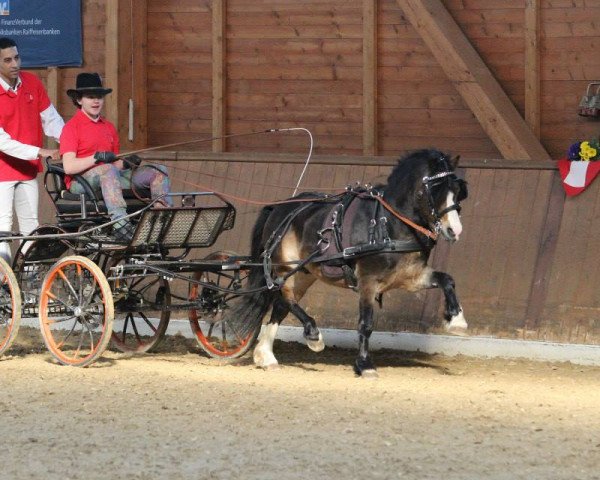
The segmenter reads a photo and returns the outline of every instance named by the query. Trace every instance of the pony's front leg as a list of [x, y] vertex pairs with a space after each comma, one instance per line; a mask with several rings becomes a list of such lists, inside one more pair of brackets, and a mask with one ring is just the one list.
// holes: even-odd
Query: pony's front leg
[[373, 299], [365, 296], [361, 295], [359, 306], [360, 314], [358, 331], [359, 335], [359, 353], [354, 365], [354, 373], [365, 378], [377, 378], [378, 376], [374, 365], [371, 360], [368, 349], [369, 345], [369, 341], [373, 328]]
[[443, 272], [433, 271], [431, 277], [431, 286], [441, 288], [444, 294], [446, 306], [444, 317], [446, 321], [445, 328], [447, 332], [456, 335], [466, 335], [466, 331], [468, 326], [464, 316], [463, 310], [457, 298], [455, 290], [455, 283], [453, 279], [449, 274]]

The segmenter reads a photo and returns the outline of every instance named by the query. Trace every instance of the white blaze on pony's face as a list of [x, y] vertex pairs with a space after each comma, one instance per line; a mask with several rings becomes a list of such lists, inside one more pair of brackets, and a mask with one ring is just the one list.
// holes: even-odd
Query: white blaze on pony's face
[[[448, 241], [458, 241], [459, 237], [462, 232], [462, 225], [458, 211], [454, 209], [445, 214], [442, 220], [442, 234]], [[447, 194], [445, 208], [451, 207], [457, 203], [456, 194], [450, 190]]]

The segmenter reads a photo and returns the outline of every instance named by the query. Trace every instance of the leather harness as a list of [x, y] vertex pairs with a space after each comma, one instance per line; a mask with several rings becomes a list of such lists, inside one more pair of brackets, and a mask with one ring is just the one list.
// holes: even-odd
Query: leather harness
[[[416, 237], [408, 240], [395, 240], [390, 238], [388, 228], [388, 218], [383, 214], [381, 204], [377, 199], [382, 193], [368, 187], [360, 187], [349, 190], [325, 217], [322, 228], [317, 232], [320, 238], [319, 245], [320, 253], [310, 261], [320, 264], [322, 275], [333, 280], [344, 279], [347, 287], [355, 289], [358, 285], [354, 271], [356, 260], [361, 257], [377, 253], [404, 253], [420, 251], [432, 248], [435, 243], [431, 240], [419, 241]], [[367, 209], [370, 213], [367, 236], [367, 243], [352, 245], [350, 237], [360, 207], [368, 203]]]

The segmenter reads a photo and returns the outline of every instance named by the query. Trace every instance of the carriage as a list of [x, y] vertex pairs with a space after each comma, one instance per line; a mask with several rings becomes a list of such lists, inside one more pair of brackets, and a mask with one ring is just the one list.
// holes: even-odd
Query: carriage
[[[376, 375], [368, 350], [368, 340], [373, 328], [373, 310], [385, 291], [398, 288], [415, 291], [426, 288], [442, 288], [445, 298], [445, 327], [451, 332], [463, 332], [467, 327], [451, 276], [427, 267], [427, 260], [439, 233], [448, 241], [456, 241], [462, 229], [458, 216], [461, 201], [467, 196], [466, 183], [454, 173], [459, 160], [436, 150], [421, 150], [402, 158], [384, 185], [351, 187], [337, 194], [306, 193], [263, 207], [254, 228], [250, 256], [218, 251], [199, 258], [189, 258], [214, 244], [221, 232], [234, 228], [236, 211], [233, 205], [217, 192], [170, 193], [174, 206], [167, 207], [149, 198], [148, 192], [124, 191], [128, 219], [136, 226], [132, 238], [125, 241], [109, 234], [113, 226], [105, 206], [81, 177], [77, 179], [84, 187], [84, 194], [74, 195], [65, 188], [63, 167], [48, 162], [43, 185], [55, 205], [57, 224], [41, 226], [27, 237], [1, 232], [0, 241], [20, 241], [12, 266], [0, 259], [0, 354], [7, 350], [16, 337], [21, 318], [37, 318], [46, 346], [59, 363], [87, 367], [99, 358], [111, 342], [118, 350], [132, 353], [153, 351], [164, 337], [172, 312], [185, 311], [199, 346], [210, 356], [229, 360], [244, 355], [256, 341], [265, 315], [272, 310], [265, 332], [254, 351], [254, 363], [265, 368], [278, 364], [271, 349], [278, 325], [290, 312], [302, 323], [308, 347], [319, 352], [325, 345], [314, 319], [297, 304], [315, 280], [355, 289], [360, 294], [359, 323], [359, 353], [353, 369], [359, 375]], [[410, 212], [411, 219], [398, 213], [399, 208]]]
[[[59, 363], [76, 366], [88, 366], [99, 358], [110, 343], [121, 352], [148, 352], [154, 350], [165, 335], [172, 312], [186, 311], [198, 345], [210, 356], [228, 358], [240, 356], [251, 346], [259, 331], [254, 331], [240, 339], [220, 319], [221, 313], [243, 287], [249, 259], [230, 252], [213, 252], [202, 259], [188, 259], [191, 253], [213, 245], [221, 232], [233, 228], [236, 212], [234, 206], [218, 194], [209, 192], [171, 193], [174, 207], [157, 209], [157, 202], [144, 197], [148, 192], [125, 191], [128, 216], [136, 228], [130, 241], [118, 241], [109, 234], [112, 224], [103, 203], [87, 185], [85, 194], [74, 195], [65, 188], [63, 167], [48, 161], [43, 184], [55, 207], [57, 224], [41, 226], [26, 237], [3, 231], [1, 241], [20, 241], [12, 266], [0, 258], [0, 354], [6, 351], [16, 338], [21, 318], [39, 318], [40, 329], [47, 347]], [[177, 278], [189, 287], [182, 292], [172, 288]], [[79, 176], [78, 181], [86, 187], [86, 181]]]

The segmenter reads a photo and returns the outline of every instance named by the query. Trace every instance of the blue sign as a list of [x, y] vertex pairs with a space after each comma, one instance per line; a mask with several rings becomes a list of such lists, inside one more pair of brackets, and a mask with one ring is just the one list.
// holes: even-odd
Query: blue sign
[[81, 66], [83, 62], [81, 0], [0, 0], [0, 37], [8, 37], [14, 40], [17, 44], [23, 67], [27, 68], [36, 67], [63, 66]]

